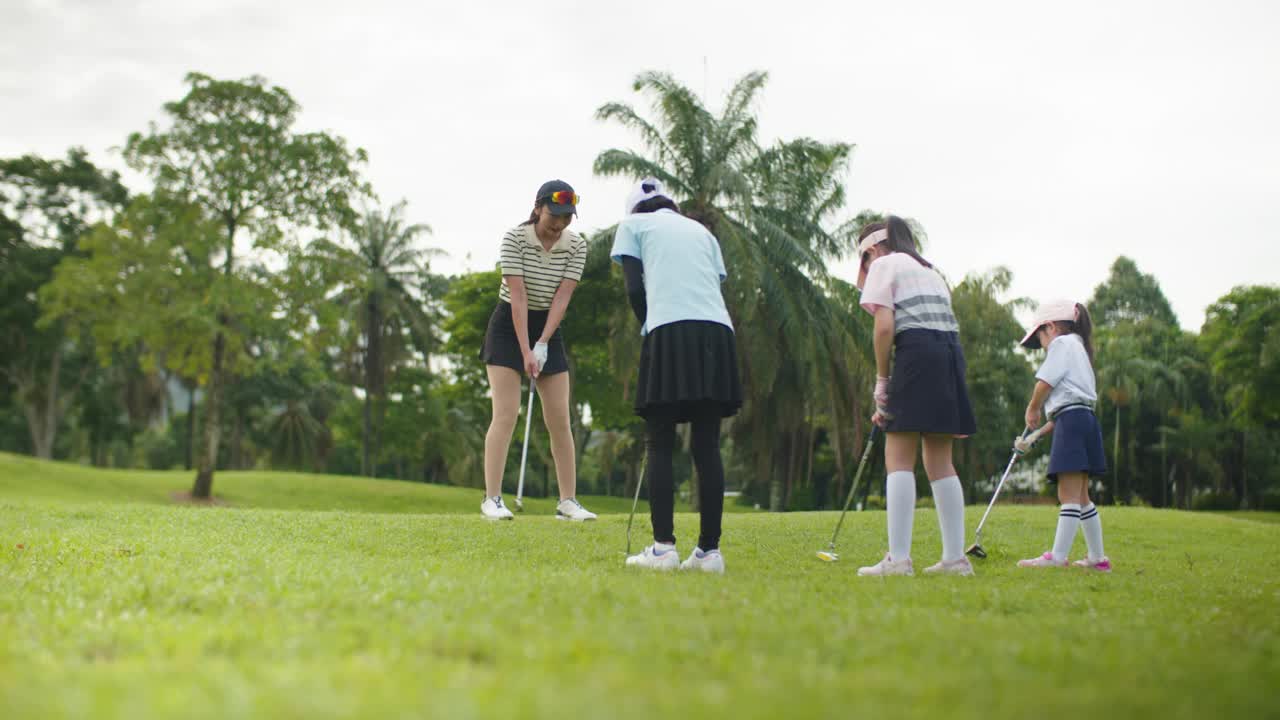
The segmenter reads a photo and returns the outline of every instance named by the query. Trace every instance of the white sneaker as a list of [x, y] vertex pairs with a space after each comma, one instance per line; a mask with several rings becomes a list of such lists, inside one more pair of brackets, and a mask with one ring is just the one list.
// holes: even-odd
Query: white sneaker
[[974, 576], [974, 569], [968, 558], [962, 557], [960, 559], [951, 561], [941, 561], [924, 569], [924, 574], [969, 576]]
[[911, 558], [900, 561], [893, 561], [887, 552], [885, 557], [876, 565], [859, 568], [857, 576], [910, 576], [914, 574]]
[[567, 520], [580, 522], [585, 521], [592, 521], [597, 519], [597, 515], [587, 510], [574, 498], [569, 498], [562, 501], [558, 504], [556, 518], [560, 520]]
[[485, 499], [482, 503], [481, 508], [482, 514], [486, 519], [493, 520], [513, 520], [514, 516], [512, 512], [505, 507], [501, 496], [493, 496]]
[[704, 552], [701, 548], [696, 548], [680, 566], [680, 570], [698, 570], [709, 573], [724, 574], [725, 568], [723, 557], [718, 549]]
[[656, 543], [644, 549], [640, 554], [631, 556], [626, 559], [626, 565], [642, 567], [659, 570], [674, 570], [678, 568], [680, 563], [677, 550], [674, 545], [660, 544]]

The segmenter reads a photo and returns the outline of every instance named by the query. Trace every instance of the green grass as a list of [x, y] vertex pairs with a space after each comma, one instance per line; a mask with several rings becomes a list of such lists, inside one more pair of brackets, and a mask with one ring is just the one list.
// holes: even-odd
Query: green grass
[[[224, 486], [240, 505], [218, 508], [167, 506], [164, 494], [145, 504], [86, 501], [62, 483], [139, 483], [130, 475], [35, 464], [26, 481], [45, 485], [37, 496], [0, 472], [0, 707], [5, 718], [82, 717], [102, 718], [703, 717], [1113, 718], [1277, 717], [1280, 671], [1280, 525], [1219, 516], [1130, 508], [1101, 508], [1114, 574], [1017, 570], [1012, 561], [1041, 551], [1050, 540], [1057, 514], [1049, 507], [999, 507], [988, 523], [978, 578], [856, 578], [856, 565], [875, 560], [883, 547], [884, 513], [851, 514], [840, 540], [841, 563], [823, 564], [813, 556], [828, 540], [836, 513], [745, 514], [726, 517], [724, 577], [636, 573], [621, 566], [626, 515], [608, 515], [592, 525], [567, 524], [533, 512], [513, 523], [485, 523], [468, 505], [461, 515], [248, 508], [254, 483]], [[916, 512], [916, 561], [931, 561], [939, 550], [933, 511]], [[685, 550], [696, 533], [696, 516], [679, 514], [676, 529]], [[377, 495], [386, 481], [353, 481], [352, 489]], [[981, 509], [969, 508], [971, 530]]]
[[[218, 500], [236, 508], [430, 514], [453, 513], [478, 513], [483, 492], [475, 489], [390, 480], [372, 480], [359, 477], [286, 472], [222, 471], [215, 474], [214, 495]], [[0, 497], [80, 503], [106, 502], [174, 505], [174, 495], [189, 492], [195, 474], [185, 471], [107, 470], [67, 463], [45, 462], [26, 456], [0, 453]], [[632, 504], [628, 498], [583, 496], [584, 505], [596, 512], [629, 512]], [[554, 512], [554, 501], [525, 497], [527, 512], [548, 514]], [[514, 491], [507, 498], [508, 505], [514, 504]]]

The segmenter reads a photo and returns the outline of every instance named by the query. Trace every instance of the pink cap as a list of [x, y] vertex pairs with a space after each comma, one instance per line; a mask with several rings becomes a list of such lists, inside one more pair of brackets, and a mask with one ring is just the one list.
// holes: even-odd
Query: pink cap
[[1078, 316], [1075, 302], [1070, 300], [1053, 300], [1039, 305], [1027, 333], [1020, 342], [1021, 346], [1031, 349], [1040, 349], [1040, 343], [1036, 333], [1043, 326], [1051, 322], [1060, 321], [1076, 321]]

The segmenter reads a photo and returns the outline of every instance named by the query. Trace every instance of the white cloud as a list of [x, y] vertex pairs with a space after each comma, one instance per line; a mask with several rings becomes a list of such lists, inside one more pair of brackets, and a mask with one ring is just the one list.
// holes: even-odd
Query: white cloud
[[182, 95], [182, 76], [190, 69], [228, 78], [259, 74], [289, 89], [304, 106], [300, 126], [332, 130], [370, 151], [369, 177], [385, 202], [408, 197], [410, 216], [436, 228], [431, 242], [451, 253], [442, 271], [492, 267], [501, 231], [524, 217], [538, 183], [553, 176], [572, 181], [584, 198], [580, 223], [590, 229], [614, 223], [628, 183], [591, 177], [591, 162], [601, 149], [635, 143], [624, 131], [595, 122], [594, 109], [610, 99], [637, 102], [629, 82], [642, 69], [665, 70], [716, 100], [739, 75], [758, 68], [772, 73], [758, 109], [765, 138], [805, 135], [857, 143], [849, 181], [851, 213], [866, 206], [916, 217], [931, 233], [928, 254], [954, 278], [1001, 263], [1013, 269], [1017, 295], [1087, 297], [1119, 253], [1158, 277], [1185, 327], [1198, 327], [1205, 306], [1238, 283], [1273, 282], [1280, 260], [1275, 228], [1280, 226], [1280, 51], [1273, 37], [1280, 11], [1267, 2], [1087, 3], [1052, 6], [1031, 3], [659, 2], [635, 4], [564, 2], [549, 6], [515, 2], [438, 3], [60, 2], [7, 2], [0, 11], [6, 38], [0, 58], [0, 154], [60, 154], [71, 145], [86, 145], [100, 161], [129, 134], [161, 119], [161, 105]]

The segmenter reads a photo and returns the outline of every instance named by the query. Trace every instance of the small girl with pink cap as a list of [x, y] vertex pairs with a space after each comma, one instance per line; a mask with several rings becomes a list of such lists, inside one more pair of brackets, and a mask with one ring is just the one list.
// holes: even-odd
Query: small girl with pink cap
[[1044, 429], [1028, 438], [1015, 439], [1015, 451], [1026, 454], [1039, 436], [1053, 432], [1048, 477], [1057, 483], [1061, 508], [1052, 549], [1037, 557], [1019, 561], [1018, 567], [1068, 567], [1068, 555], [1078, 529], [1082, 529], [1086, 540], [1088, 555], [1073, 565], [1101, 572], [1110, 572], [1112, 566], [1103, 551], [1102, 532], [1097, 510], [1088, 496], [1089, 478], [1105, 475], [1106, 467], [1101, 428], [1094, 411], [1097, 398], [1095, 377], [1092, 365], [1091, 320], [1084, 305], [1067, 299], [1040, 304], [1033, 322], [1020, 344], [1029, 349], [1046, 348], [1046, 356], [1036, 375], [1036, 384], [1025, 414], [1026, 426], [1035, 431], [1042, 423], [1042, 412], [1049, 420]]

